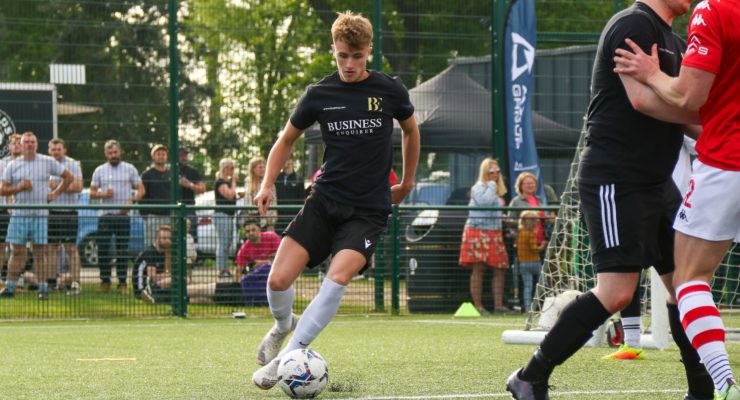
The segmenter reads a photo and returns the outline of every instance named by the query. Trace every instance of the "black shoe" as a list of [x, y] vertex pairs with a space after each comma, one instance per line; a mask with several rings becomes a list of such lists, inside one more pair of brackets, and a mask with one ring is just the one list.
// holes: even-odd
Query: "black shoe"
[[514, 399], [519, 400], [549, 400], [549, 396], [548, 393], [549, 387], [546, 381], [536, 382], [530, 382], [521, 379], [519, 375], [522, 369], [520, 367], [509, 376], [506, 382], [506, 387], [507, 391], [511, 392]]
[[41, 291], [43, 292], [39, 292], [38, 295], [39, 300], [43, 301], [47, 301], [49, 299], [49, 295], [47, 291]]
[[708, 398], [702, 399], [698, 397], [693, 396], [691, 393], [687, 392], [684, 398], [684, 400], [713, 400], [713, 398]]
[[0, 290], [0, 298], [14, 298], [14, 293], [9, 291], [8, 291], [7, 287]]

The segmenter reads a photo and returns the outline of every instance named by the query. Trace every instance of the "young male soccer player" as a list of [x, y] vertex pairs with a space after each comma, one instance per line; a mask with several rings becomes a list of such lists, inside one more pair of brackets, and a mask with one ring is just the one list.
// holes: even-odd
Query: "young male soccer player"
[[617, 52], [615, 72], [633, 77], [653, 90], [664, 102], [688, 110], [699, 110], [704, 128], [696, 146], [699, 159], [695, 162], [690, 187], [674, 223], [676, 231], [676, 273], [674, 279], [683, 327], [713, 379], [718, 399], [740, 399], [740, 389], [735, 383], [724, 344], [725, 332], [722, 320], [713, 300], [709, 283], [715, 270], [733, 241], [740, 241], [740, 119], [740, 98], [737, 94], [740, 89], [740, 65], [737, 61], [740, 57], [740, 0], [706, 0], [696, 6], [689, 25], [689, 45], [678, 78], [663, 74], [658, 67], [657, 47], [653, 46], [650, 56], [632, 42], [627, 43], [635, 54], [623, 49]]
[[[329, 323], [337, 311], [347, 284], [369, 264], [379, 236], [385, 228], [391, 204], [400, 202], [412, 189], [419, 152], [420, 137], [407, 91], [399, 79], [365, 68], [371, 51], [372, 27], [367, 18], [347, 12], [339, 14], [331, 29], [337, 71], [308, 88], [269, 154], [265, 177], [254, 200], [263, 214], [270, 207], [271, 189], [278, 173], [291, 153], [293, 144], [303, 131], [316, 121], [320, 123], [325, 149], [322, 171], [302, 209], [285, 230], [268, 279], [267, 295], [275, 324], [264, 338], [258, 349], [257, 360], [263, 367], [253, 373], [252, 380], [260, 389], [269, 389], [275, 385], [278, 363], [281, 356], [294, 349], [307, 347]], [[293, 284], [305, 267], [316, 266], [330, 255], [332, 259], [326, 276], [317, 295], [308, 306], [299, 320], [292, 313], [294, 294]], [[392, 163], [392, 143], [393, 119], [398, 120], [402, 130], [403, 175], [400, 183], [389, 187], [388, 178]], [[284, 349], [279, 351], [284, 340], [294, 328], [295, 333]]]
[[[579, 171], [579, 191], [581, 206], [591, 242], [594, 266], [598, 276], [596, 288], [579, 296], [566, 307], [527, 365], [511, 374], [507, 381], [507, 388], [517, 400], [548, 399], [548, 380], [555, 367], [563, 363], [588, 341], [595, 329], [631, 301], [641, 270], [655, 262], [657, 230], [666, 207], [663, 198], [684, 137], [682, 127], [654, 119], [656, 115], [672, 117], [674, 122], [698, 124], [698, 115], [661, 104], [648, 110], [642, 108], [642, 96], [650, 96], [643, 89], [638, 96], [626, 95], [638, 83], [627, 77], [621, 77], [613, 73], [615, 49], [625, 46], [624, 38], [632, 38], [645, 48], [658, 41], [662, 49], [660, 56], [661, 69], [675, 76], [680, 67], [683, 44], [670, 28], [673, 19], [688, 12], [690, 0], [641, 0], [614, 16], [602, 31], [593, 71], [592, 95], [588, 113], [588, 137]], [[684, 360], [689, 387], [686, 399], [705, 399], [713, 397], [711, 381], [696, 357]], [[672, 333], [683, 354], [693, 351], [682, 329], [673, 329]], [[673, 270], [661, 268], [658, 272], [671, 293]], [[674, 297], [668, 297], [668, 313], [672, 322], [679, 319]]]

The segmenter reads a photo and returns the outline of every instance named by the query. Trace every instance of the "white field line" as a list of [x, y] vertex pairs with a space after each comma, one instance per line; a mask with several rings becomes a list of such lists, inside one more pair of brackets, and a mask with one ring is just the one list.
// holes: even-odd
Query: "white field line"
[[[172, 326], [183, 327], [219, 327], [248, 326], [252, 327], [263, 326], [270, 327], [272, 322], [266, 319], [256, 320], [240, 319], [239, 321], [219, 322], [215, 323], [210, 321], [202, 324], [196, 320], [189, 322], [178, 321], [173, 324], [166, 322], [157, 323], [145, 322], [122, 323], [112, 320], [108, 322], [97, 322], [89, 323], [85, 322], [81, 324], [69, 323], [47, 323], [40, 321], [11, 321], [0, 323], [0, 331], [7, 329], [62, 329], [67, 328], [71, 329], [92, 328], [108, 329], [122, 326], [140, 328], [168, 328]], [[516, 321], [506, 322], [495, 322], [489, 319], [473, 320], [417, 320], [369, 319], [347, 321], [340, 317], [332, 321], [330, 325], [393, 324], [425, 324], [458, 325], [517, 327], [522, 327], [522, 323]]]
[[[438, 395], [408, 396], [392, 396], [370, 397], [348, 398], [342, 398], [336, 400], [413, 400], [436, 399], [475, 399], [498, 398], [511, 398], [511, 394], [507, 392], [500, 393], [478, 394], [460, 394]], [[663, 389], [661, 390], [605, 390], [583, 391], [550, 392], [550, 397], [559, 398], [559, 397], [568, 398], [571, 396], [602, 396], [615, 395], [638, 394], [676, 393], [684, 393], [686, 389]]]

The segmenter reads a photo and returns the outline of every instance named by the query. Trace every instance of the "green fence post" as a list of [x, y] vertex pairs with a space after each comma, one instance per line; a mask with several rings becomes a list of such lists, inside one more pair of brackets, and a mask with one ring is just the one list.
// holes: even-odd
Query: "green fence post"
[[508, 164], [506, 148], [506, 131], [504, 117], [504, 95], [505, 91], [504, 82], [503, 55], [504, 47], [504, 34], [505, 16], [509, 1], [507, 0], [493, 0], [491, 35], [492, 33], [491, 58], [491, 70], [492, 122], [493, 131], [492, 143], [493, 147], [492, 152], [495, 158], [499, 159], [499, 165], [503, 174], [508, 174]]
[[384, 303], [384, 284], [386, 263], [385, 252], [385, 235], [380, 235], [375, 254], [374, 283], [375, 312], [385, 312]]
[[392, 314], [396, 315], [400, 314], [400, 237], [399, 210], [399, 206], [394, 204], [392, 207], [392, 218], [391, 222], [392, 236], [392, 290], [391, 294], [392, 300]]
[[186, 317], [188, 301], [187, 292], [187, 211], [186, 204], [179, 202], [177, 212], [178, 216], [176, 226], [174, 238], [177, 240], [172, 242], [176, 247], [176, 251], [173, 255], [177, 258], [172, 264], [172, 294], [173, 298], [172, 307], [172, 311], [175, 316]]

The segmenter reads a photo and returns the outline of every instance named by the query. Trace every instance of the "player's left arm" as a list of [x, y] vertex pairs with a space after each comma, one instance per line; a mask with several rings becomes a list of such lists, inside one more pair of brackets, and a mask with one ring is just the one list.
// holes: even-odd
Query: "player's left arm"
[[420, 153], [420, 132], [414, 116], [398, 122], [402, 131], [402, 147], [403, 171], [401, 181], [399, 184], [394, 185], [390, 188], [392, 201], [393, 204], [399, 204], [412, 190], [414, 185], [415, 175]]
[[637, 111], [659, 120], [673, 123], [684, 124], [695, 124], [700, 123], [700, 117], [698, 112], [685, 110], [679, 108], [671, 105], [665, 101], [649, 86], [637, 80], [632, 76], [620, 73], [619, 77], [624, 87], [631, 105]]
[[659, 69], [657, 45], [653, 45], [650, 56], [643, 52], [641, 48], [630, 39], [625, 39], [632, 52], [622, 49], [616, 49], [617, 56], [613, 59], [617, 65], [614, 71], [620, 74], [626, 74], [651, 87], [661, 99], [670, 105], [689, 111], [698, 111], [700, 107], [704, 105], [708, 97], [715, 78], [715, 74], [701, 69], [682, 65], [678, 77], [674, 78], [669, 76]]

